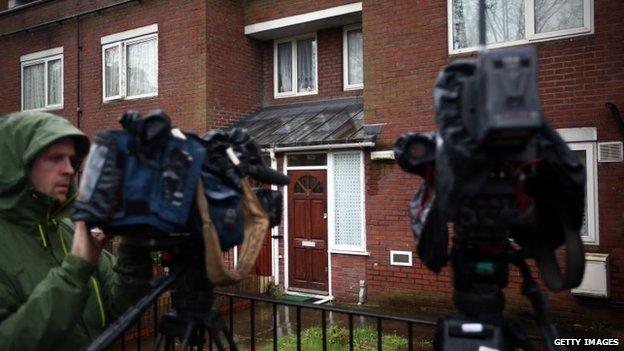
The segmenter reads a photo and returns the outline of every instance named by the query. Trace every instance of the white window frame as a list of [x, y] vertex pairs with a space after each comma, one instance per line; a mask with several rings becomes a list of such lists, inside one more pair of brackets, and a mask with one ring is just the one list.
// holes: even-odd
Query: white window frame
[[[21, 66], [20, 73], [21, 71], [21, 110], [24, 111], [24, 68], [26, 67], [43, 63], [44, 65], [44, 94], [46, 103], [45, 103], [44, 107], [27, 110], [30, 111], [38, 111], [62, 109], [64, 104], [64, 69], [63, 46], [51, 49], [37, 52], [21, 56], [20, 60]], [[48, 104], [48, 62], [52, 61], [60, 59], [61, 68], [60, 91], [60, 103], [52, 105]]]
[[[296, 36], [274, 40], [273, 70], [274, 76], [274, 98], [282, 98], [299, 96], [314, 95], [318, 94], [319, 84], [318, 68], [319, 64], [318, 57], [318, 44], [317, 33], [314, 32]], [[297, 41], [300, 40], [311, 39], [312, 37], [315, 40], [317, 49], [315, 53], [316, 57], [315, 58], [316, 63], [315, 68], [315, 80], [316, 78], [315, 90], [304, 92], [298, 92], [297, 78], [298, 74], [297, 65]], [[291, 81], [292, 91], [288, 92], [278, 92], [278, 45], [287, 42], [291, 42], [291, 60], [292, 74]]]
[[[576, 36], [594, 34], [594, 0], [583, 0], [584, 12], [583, 22], [583, 27], [562, 30], [545, 33], [535, 33], [535, 27], [534, 8], [535, 0], [525, 0], [525, 38], [513, 41], [490, 44], [487, 45], [488, 48], [497, 48], [528, 44], [530, 43], [562, 39]], [[453, 0], [447, 0], [447, 14], [448, 36], [448, 50], [449, 54], [458, 54], [468, 52], [473, 52], [477, 50], [477, 46], [459, 49], [453, 49]]]
[[[158, 96], [158, 91], [159, 87], [158, 80], [159, 57], [158, 52], [158, 25], [154, 24], [147, 26], [138, 28], [106, 36], [101, 38], [102, 70], [102, 101], [105, 102], [113, 101], [122, 99], [129, 100]], [[129, 45], [147, 41], [156, 39], [156, 68], [157, 72], [156, 91], [149, 93], [127, 96], [127, 82], [126, 71], [127, 57], [126, 52], [128, 44]], [[105, 62], [105, 51], [113, 47], [118, 47], [118, 51], [120, 56], [119, 63], [119, 95], [106, 97]]]
[[597, 150], [595, 142], [571, 142], [567, 144], [572, 151], [585, 151], [586, 155], [586, 168], [587, 220], [587, 236], [582, 237], [584, 243], [588, 245], [599, 245], [599, 232], [598, 209], [598, 202], [597, 161]]
[[[391, 250], [390, 253], [390, 265], [397, 266], [406, 266], [410, 267], [413, 266], [413, 253], [410, 251], [403, 251]], [[402, 262], [398, 262], [394, 261], [395, 255], [396, 254], [407, 255], [408, 257], [408, 262], [404, 263]]]
[[362, 29], [362, 23], [357, 23], [359, 24], [355, 24], [343, 27], [343, 91], [356, 90], [363, 89], [365, 83], [349, 84], [349, 75], [348, 68], [349, 70], [348, 61], [348, 32], [353, 30]]
[[[328, 174], [327, 178], [328, 188], [328, 250], [329, 253], [364, 255], [368, 255], [366, 239], [366, 226], [365, 179], [365, 163], [364, 152], [361, 150], [357, 151], [351, 150], [350, 151], [330, 152], [327, 154]], [[335, 218], [336, 214], [335, 201], [335, 188], [334, 169], [335, 165], [334, 160], [334, 155], [339, 154], [352, 154], [358, 152], [360, 157], [361, 207], [361, 245], [339, 245], [335, 243], [336, 235], [336, 227]]]

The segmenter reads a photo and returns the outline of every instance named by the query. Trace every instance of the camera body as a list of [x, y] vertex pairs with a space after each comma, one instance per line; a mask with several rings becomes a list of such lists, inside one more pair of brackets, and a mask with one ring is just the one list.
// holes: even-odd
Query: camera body
[[467, 76], [461, 93], [462, 103], [462, 115], [466, 126], [473, 139], [480, 145], [490, 148], [523, 148], [535, 134], [542, 124], [542, 120], [538, 96], [536, 67], [537, 59], [534, 47], [525, 48], [487, 51], [480, 54], [476, 60], [476, 68], [472, 76]]
[[[79, 194], [74, 207], [73, 220], [85, 220], [90, 227], [98, 227], [111, 234], [129, 236], [146, 240], [147, 245], [155, 244], [174, 233], [191, 234], [192, 238], [199, 239], [207, 226], [217, 234], [220, 249], [224, 251], [243, 242], [247, 224], [252, 225], [252, 219], [267, 216], [272, 227], [281, 221], [282, 203], [280, 191], [258, 190], [246, 197], [247, 183], [245, 177], [250, 177], [277, 184], [287, 184], [288, 178], [264, 165], [259, 148], [245, 131], [239, 129], [209, 132], [203, 139], [171, 127], [169, 117], [161, 111], [155, 111], [144, 118], [137, 113], [131, 111], [124, 114], [120, 120], [123, 130], [112, 130], [98, 133], [88, 156]], [[197, 196], [204, 196], [210, 223], [204, 221], [197, 202]], [[252, 215], [248, 209], [256, 204], [260, 209]], [[198, 195], [200, 182], [202, 193]]]

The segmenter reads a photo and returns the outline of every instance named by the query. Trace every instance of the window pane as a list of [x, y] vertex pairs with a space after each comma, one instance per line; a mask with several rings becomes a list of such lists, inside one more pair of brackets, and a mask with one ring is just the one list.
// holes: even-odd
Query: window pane
[[327, 162], [326, 154], [319, 153], [317, 154], [300, 154], [288, 155], [288, 167], [305, 166], [326, 166]]
[[[588, 228], [588, 217], [587, 219], [588, 214], [587, 193], [587, 191], [585, 191], [585, 208], [583, 218], [583, 223], [581, 229], [581, 236], [587, 236], [589, 235]], [[581, 161], [586, 170], [587, 168], [587, 158], [586, 151], [584, 150], [573, 150], [573, 153], [577, 155]]]
[[584, 0], [535, 0], [535, 29], [536, 33], [542, 33], [566, 29], [583, 27], [584, 9]]
[[360, 246], [363, 244], [362, 239], [362, 212], [363, 210], [361, 201], [362, 190], [360, 157], [359, 153], [340, 153], [334, 155], [335, 205], [335, 245]]
[[23, 109], [25, 110], [45, 107], [45, 86], [44, 88], [45, 80], [45, 67], [43, 63], [24, 67], [23, 72]]
[[120, 94], [119, 89], [119, 70], [120, 64], [119, 51], [120, 51], [118, 46], [114, 46], [105, 50], [105, 77], [104, 75], [105, 83], [105, 97], [117, 96]]
[[278, 44], [278, 55], [277, 59], [278, 63], [278, 92], [288, 92], [292, 91], [292, 42], [286, 42]]
[[142, 94], [153, 93], [157, 91], [157, 76], [158, 72], [157, 61], [157, 39], [127, 45], [127, 96], [139, 95]]
[[362, 32], [361, 28], [356, 30], [349, 31], [347, 32], [348, 54], [348, 84], [359, 84], [363, 83], [363, 47]]
[[298, 92], [307, 92], [316, 90], [316, 40], [313, 38], [310, 39], [302, 40], [297, 41], [297, 84]]
[[62, 91], [61, 82], [61, 59], [54, 60], [48, 61], [48, 105], [57, 105], [61, 103], [61, 89]]
[[[524, 0], [493, 0], [486, 2], [486, 36], [488, 44], [517, 40], [525, 37], [525, 22]], [[479, 0], [453, 0], [453, 49], [459, 49], [478, 45], [478, 16]]]

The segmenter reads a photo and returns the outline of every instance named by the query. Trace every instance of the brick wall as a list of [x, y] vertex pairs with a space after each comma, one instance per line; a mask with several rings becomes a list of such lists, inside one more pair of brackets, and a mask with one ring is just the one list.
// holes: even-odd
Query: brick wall
[[362, 256], [339, 254], [331, 254], [331, 271], [332, 293], [337, 300], [345, 302], [354, 303], [358, 301], [359, 285], [360, 280], [366, 280], [366, 262], [367, 256]]
[[316, 1], [310, 0], [256, 0], [252, 1], [245, 1], [245, 24], [247, 25], [299, 14], [321, 10], [342, 5], [359, 2], [355, 0], [320, 0]]
[[[183, 129], [202, 133], [209, 129], [224, 125], [235, 119], [260, 107], [262, 79], [258, 69], [262, 61], [259, 44], [243, 35], [243, 2], [185, 0], [181, 1], [153, 1], [133, 2], [123, 6], [69, 20], [30, 32], [22, 32], [0, 38], [3, 54], [0, 58], [0, 74], [3, 78], [0, 100], [0, 113], [6, 113], [20, 109], [20, 55], [60, 46], [64, 47], [64, 109], [52, 112], [60, 114], [77, 123], [77, 107], [82, 109], [80, 127], [91, 136], [98, 130], [117, 127], [117, 118], [126, 110], [133, 109], [144, 112], [161, 107], [171, 116], [175, 124]], [[158, 97], [102, 103], [102, 77], [100, 37], [156, 23], [158, 24], [159, 73], [158, 78]], [[60, 0], [0, 16], [0, 34], [94, 8], [96, 2], [78, 2]], [[112, 1], [99, 1], [96, 6], [103, 6]], [[77, 41], [78, 29], [80, 33], [80, 56]], [[80, 100], [78, 103], [78, 84], [80, 84]], [[78, 75], [78, 56], [80, 61], [80, 72]]]
[[[363, 10], [365, 87], [364, 94], [365, 119], [367, 123], [387, 123], [377, 149], [389, 149], [398, 136], [405, 131], [426, 131], [434, 129], [432, 88], [439, 69], [455, 58], [448, 56], [446, 2], [417, 2], [401, 0], [393, 2], [363, 1]], [[624, 21], [619, 14], [624, 13], [624, 4], [619, 0], [595, 2], [595, 34], [568, 39], [538, 43], [540, 95], [544, 112], [556, 128], [571, 127], [597, 127], [599, 141], [623, 140], [603, 104], [609, 100], [624, 108]], [[371, 255], [367, 261], [367, 279], [370, 297], [380, 298], [394, 293], [396, 284], [402, 284], [399, 289], [406, 294], [450, 297], [450, 275], [447, 267], [438, 277], [425, 269], [417, 258], [413, 270], [389, 265], [389, 250], [415, 250], [408, 222], [408, 205], [418, 183], [416, 177], [404, 173], [392, 162], [367, 160], [366, 177], [367, 244]], [[598, 164], [600, 239], [600, 247], [586, 246], [587, 250], [611, 254], [611, 284], [612, 300], [620, 301], [624, 300], [624, 246], [620, 232], [620, 219], [624, 197], [624, 164]], [[579, 306], [578, 301], [568, 293], [550, 294], [555, 309], [572, 310]], [[506, 291], [511, 297], [508, 304], [525, 304], [518, 295], [520, 280], [518, 271], [512, 270], [510, 286]]]

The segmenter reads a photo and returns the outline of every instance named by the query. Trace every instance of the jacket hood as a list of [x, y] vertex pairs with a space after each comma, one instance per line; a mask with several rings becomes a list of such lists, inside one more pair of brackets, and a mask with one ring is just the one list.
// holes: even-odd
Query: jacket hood
[[[51, 197], [40, 193], [35, 190], [28, 176], [30, 164], [47, 146], [62, 138], [71, 137], [75, 142], [76, 155], [81, 161], [87, 153], [89, 146], [89, 141], [85, 134], [75, 127], [66, 119], [49, 113], [41, 112], [19, 112], [0, 117], [0, 172], [0, 217], [23, 225], [39, 223], [50, 218], [51, 211], [57, 211], [63, 208], [67, 208], [69, 203], [61, 204]], [[73, 199], [74, 188], [69, 190], [68, 199]]]

